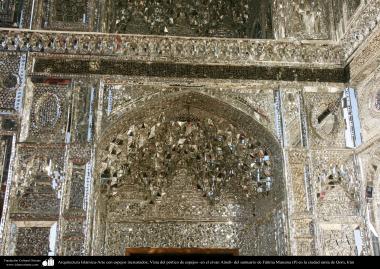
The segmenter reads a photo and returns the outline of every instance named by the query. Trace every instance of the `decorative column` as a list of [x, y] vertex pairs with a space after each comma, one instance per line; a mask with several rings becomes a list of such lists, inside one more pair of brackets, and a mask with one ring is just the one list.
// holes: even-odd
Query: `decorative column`
[[65, 198], [62, 202], [61, 207], [61, 216], [60, 220], [61, 226], [61, 238], [60, 255], [86, 255], [88, 250], [85, 243], [90, 219], [88, 213], [90, 195], [92, 183], [92, 148], [94, 112], [93, 110], [95, 98], [95, 88], [90, 84], [85, 82], [75, 81], [74, 85], [72, 103], [72, 109], [70, 127], [68, 130], [67, 147], [68, 151], [67, 162], [67, 179], [65, 187]]
[[314, 204], [312, 192], [312, 186], [310, 182], [310, 161], [308, 147], [309, 142], [308, 138], [307, 121], [303, 93], [299, 88], [293, 86], [276, 92], [277, 98], [275, 98], [277, 105], [281, 109], [276, 113], [280, 115], [282, 124], [278, 124], [277, 133], [282, 133], [282, 139], [284, 148], [287, 189], [289, 226], [290, 233], [291, 255], [316, 255], [315, 244], [314, 221]]

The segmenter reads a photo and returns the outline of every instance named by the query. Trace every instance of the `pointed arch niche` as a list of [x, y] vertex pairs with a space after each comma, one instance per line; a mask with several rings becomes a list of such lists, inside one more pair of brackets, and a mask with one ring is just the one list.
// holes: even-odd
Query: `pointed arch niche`
[[128, 248], [201, 248], [238, 249], [240, 255], [283, 255], [288, 253], [287, 232], [286, 195], [283, 171], [283, 160], [281, 146], [270, 132], [251, 117], [233, 106], [210, 96], [196, 92], [189, 91], [168, 95], [163, 98], [158, 97], [135, 105], [134, 109], [113, 120], [97, 142], [95, 184], [93, 198], [93, 216], [91, 249], [101, 252], [90, 251], [94, 255], [123, 255]]

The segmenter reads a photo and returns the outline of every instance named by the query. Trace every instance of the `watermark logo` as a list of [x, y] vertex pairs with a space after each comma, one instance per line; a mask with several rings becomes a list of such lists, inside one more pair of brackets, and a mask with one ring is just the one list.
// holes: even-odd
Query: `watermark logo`
[[49, 259], [43, 261], [42, 264], [43, 266], [47, 266], [51, 267], [54, 266], [54, 260], [51, 256]]

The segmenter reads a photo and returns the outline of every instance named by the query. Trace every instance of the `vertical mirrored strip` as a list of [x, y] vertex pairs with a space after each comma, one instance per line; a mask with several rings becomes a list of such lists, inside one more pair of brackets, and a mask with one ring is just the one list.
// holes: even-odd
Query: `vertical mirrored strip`
[[91, 142], [92, 141], [93, 133], [93, 119], [94, 105], [95, 95], [95, 91], [94, 87], [91, 87], [90, 104], [89, 112], [88, 123], [87, 141], [87, 142]]
[[88, 207], [90, 193], [92, 178], [92, 158], [91, 161], [87, 163], [86, 162], [85, 171], [85, 183], [84, 181], [85, 186], [84, 190], [83, 209], [86, 211]]
[[86, 213], [86, 219], [84, 225], [84, 246], [82, 250], [83, 251], [82, 255], [88, 255], [90, 239], [89, 228], [91, 224], [91, 213], [92, 207], [90, 206], [90, 202], [92, 194], [93, 177], [92, 172], [94, 160], [94, 155], [92, 150], [91, 153], [91, 158], [90, 162], [87, 163], [85, 169], [85, 186], [84, 203], [83, 207]]
[[19, 86], [16, 92], [15, 104], [14, 107], [17, 112], [20, 113], [22, 112], [22, 102], [25, 84], [25, 71], [27, 58], [26, 54], [22, 54], [20, 58], [19, 71]]
[[311, 181], [311, 175], [310, 168], [308, 164], [306, 164], [304, 168], [304, 173], [305, 187], [305, 191], [307, 203], [307, 207], [308, 211], [313, 211], [314, 209], [313, 190], [312, 184]]
[[23, 28], [25, 13], [25, 8], [22, 8], [20, 13], [19, 24], [19, 28], [21, 29]]
[[360, 121], [358, 105], [356, 91], [351, 88], [346, 88], [343, 93], [342, 103], [344, 120], [345, 120], [345, 127], [346, 127], [345, 131], [346, 147], [349, 148], [356, 148], [362, 144], [361, 125]]
[[274, 90], [274, 94], [275, 114], [275, 123], [276, 133], [279, 140], [282, 146], [284, 146], [284, 130], [283, 125], [282, 106], [281, 92], [278, 88], [278, 90]]
[[303, 93], [301, 91], [299, 94], [299, 104], [300, 114], [301, 130], [301, 134], [302, 146], [306, 148], [308, 147], [308, 139], [307, 120], [306, 111], [305, 109], [303, 97]]
[[57, 239], [57, 222], [56, 222], [51, 226], [50, 230], [49, 239], [49, 250], [48, 255], [51, 256], [55, 256], [56, 250], [55, 251]]
[[5, 225], [5, 221], [7, 216], [8, 210], [9, 197], [10, 193], [11, 186], [13, 174], [13, 167], [15, 158], [16, 146], [16, 135], [13, 135], [12, 140], [12, 146], [10, 160], [8, 174], [4, 199], [3, 208], [0, 225], [0, 245], [2, 245], [4, 239]]
[[94, 131], [93, 135], [96, 137], [101, 131], [101, 126], [103, 114], [103, 105], [104, 99], [103, 101], [104, 95], [104, 82], [101, 80], [100, 80], [98, 89], [95, 98], [97, 98], [96, 119], [95, 125], [94, 127]]
[[47, 28], [49, 25], [50, 14], [51, 6], [50, 8], [51, 2], [50, 4], [51, 0], [43, 0], [44, 2], [44, 15], [43, 28]]
[[[67, 106], [67, 121], [65, 137], [65, 142], [66, 144], [70, 144], [71, 141], [72, 131], [73, 117], [75, 109], [74, 108], [75, 104], [75, 100], [74, 100], [71, 95], [71, 105]], [[72, 92], [75, 88], [75, 82], [72, 82], [71, 86], [71, 90]]]
[[113, 90], [112, 86], [109, 86], [108, 89], [108, 98], [107, 96], [108, 102], [107, 109], [107, 113], [108, 117], [110, 115], [112, 111], [113, 99]]
[[94, 26], [93, 31], [96, 32], [100, 32], [101, 30], [101, 22], [102, 18], [101, 14], [102, 14], [101, 10], [104, 4], [102, 1], [96, 1], [96, 6], [94, 12]]
[[[59, 197], [61, 197], [59, 211], [59, 216], [57, 237], [59, 242], [62, 242], [63, 232], [63, 224], [64, 220], [63, 215], [64, 215], [65, 205], [67, 202], [68, 197], [66, 195], [62, 195], [66, 192], [67, 188], [67, 179], [66, 181], [69, 162], [69, 144], [65, 145], [64, 159], [64, 163], [63, 172], [64, 170], [62, 181], [62, 186], [59, 190]], [[60, 249], [61, 245], [60, 243], [57, 248], [57, 253], [61, 254], [62, 250]]]
[[33, 20], [33, 16], [35, 8], [35, 1], [37, 0], [32, 0], [32, 5], [31, 9], [30, 18], [29, 29], [32, 30]]
[[275, 230], [276, 246], [277, 250], [276, 252], [280, 255], [286, 255], [287, 251], [286, 242], [284, 235], [285, 235], [285, 228], [283, 211], [280, 209], [279, 208], [276, 212], [276, 214], [274, 216]]

